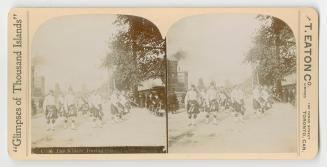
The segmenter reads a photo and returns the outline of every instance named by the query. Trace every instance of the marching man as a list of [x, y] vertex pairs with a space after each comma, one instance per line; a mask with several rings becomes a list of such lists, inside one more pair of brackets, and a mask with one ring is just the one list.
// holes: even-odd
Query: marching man
[[130, 112], [130, 107], [128, 98], [126, 97], [126, 93], [123, 91], [122, 91], [119, 96], [118, 99], [119, 97], [120, 102], [122, 105], [124, 109], [124, 114], [126, 114]]
[[74, 129], [75, 129], [75, 123], [77, 115], [77, 111], [76, 100], [75, 95], [74, 97], [72, 88], [69, 88], [67, 95], [66, 94], [65, 99], [65, 129], [66, 127], [67, 129], [69, 120], [71, 120], [71, 128]]
[[200, 105], [199, 109], [200, 107], [201, 111], [202, 112], [206, 111], [206, 93], [205, 89], [202, 89], [200, 92], [200, 102], [199, 107]]
[[261, 96], [260, 90], [259, 86], [256, 86], [253, 91], [253, 107], [255, 110], [255, 112], [256, 114], [263, 113], [262, 111], [261, 98], [260, 100]]
[[64, 105], [64, 95], [62, 94], [60, 94], [57, 101], [58, 101], [58, 113], [60, 117], [63, 117], [65, 108]]
[[118, 105], [119, 101], [119, 96], [117, 91], [114, 91], [110, 98], [110, 106], [111, 110], [112, 120], [117, 122], [118, 121], [122, 118], [121, 117], [120, 110]]
[[245, 110], [244, 105], [244, 95], [242, 91], [241, 92], [240, 88], [236, 87], [237, 88], [234, 88], [231, 94], [232, 101], [233, 105], [233, 107], [236, 112], [235, 116], [239, 116], [239, 114], [244, 115]]
[[91, 112], [93, 113], [93, 117], [94, 127], [102, 127], [102, 121], [104, 114], [102, 110], [102, 101], [100, 96], [99, 93], [95, 92], [96, 93], [93, 93], [90, 99], [91, 101]]
[[206, 120], [207, 123], [209, 123], [210, 116], [213, 115], [214, 123], [215, 124], [217, 124], [217, 117], [216, 115], [219, 109], [218, 98], [218, 96], [217, 91], [215, 87], [215, 83], [213, 82], [211, 82], [208, 91], [207, 89], [206, 100], [207, 104], [209, 107], [207, 111]]
[[227, 97], [224, 92], [223, 90], [220, 90], [218, 94], [219, 101], [219, 105], [220, 105], [222, 109], [223, 106], [225, 111], [227, 108]]
[[264, 110], [266, 110], [272, 107], [271, 106], [271, 105], [269, 101], [270, 96], [268, 90], [268, 88], [267, 87], [263, 87], [261, 91], [261, 94], [263, 101]]
[[195, 126], [195, 124], [194, 122], [197, 117], [197, 115], [199, 112], [199, 105], [197, 99], [198, 101], [198, 94], [196, 90], [194, 85], [192, 85], [190, 90], [186, 93], [185, 99], [185, 103], [189, 120], [189, 126]]
[[54, 94], [55, 93], [51, 90], [50, 90], [48, 95], [45, 98], [43, 105], [43, 111], [45, 111], [45, 115], [47, 122], [47, 131], [52, 130], [54, 131], [55, 129], [55, 122], [58, 116], [57, 113], [56, 102]]
[[161, 107], [161, 103], [160, 99], [158, 95], [155, 95], [152, 101], [153, 109], [153, 114], [156, 115], [157, 115]]
[[90, 108], [89, 99], [87, 95], [85, 95], [80, 97], [79, 96], [78, 104], [78, 108], [81, 113], [83, 116], [84, 117], [86, 117]]

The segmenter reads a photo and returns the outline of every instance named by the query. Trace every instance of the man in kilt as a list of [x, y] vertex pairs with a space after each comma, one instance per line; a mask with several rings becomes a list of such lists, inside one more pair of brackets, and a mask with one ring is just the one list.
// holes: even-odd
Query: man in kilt
[[209, 123], [210, 119], [210, 116], [213, 116], [214, 122], [214, 124], [217, 124], [217, 114], [219, 110], [219, 102], [217, 90], [214, 82], [211, 82], [208, 91], [207, 89], [206, 98], [206, 102], [208, 107], [207, 112], [206, 118], [206, 122]]
[[152, 92], [147, 96], [146, 101], [146, 107], [151, 113], [153, 111], [153, 107], [152, 103], [154, 96], [153, 98]]
[[178, 105], [178, 101], [177, 96], [174, 89], [172, 89], [171, 93], [168, 93], [168, 99], [167, 97], [168, 103], [167, 102], [168, 106], [168, 111], [171, 111], [172, 114], [176, 114], [177, 109]]
[[195, 126], [195, 121], [199, 112], [199, 105], [197, 99], [198, 101], [198, 93], [195, 88], [195, 85], [192, 85], [190, 90], [186, 93], [185, 100], [185, 107], [187, 110], [188, 117], [189, 121], [189, 126]]
[[206, 91], [203, 87], [202, 91], [201, 89], [199, 95], [200, 95], [199, 102], [199, 109], [201, 112], [205, 112], [206, 110]]
[[131, 108], [128, 97], [127, 96], [125, 91], [123, 91], [119, 94], [119, 98], [118, 96], [120, 103], [120, 105], [123, 110], [123, 115], [125, 115], [129, 113]]
[[117, 91], [114, 91], [111, 96], [110, 99], [110, 106], [112, 118], [113, 121], [117, 121], [121, 120], [122, 116], [121, 115], [121, 110], [119, 106], [119, 95]]
[[264, 106], [264, 109], [265, 111], [271, 108], [272, 106], [272, 97], [270, 95], [269, 88], [265, 86], [265, 87], [262, 88], [261, 94], [264, 104], [263, 102]]
[[64, 94], [60, 93], [57, 99], [57, 103], [58, 103], [57, 109], [58, 111], [57, 112], [59, 117], [63, 117], [64, 115], [65, 106], [64, 103]]
[[218, 93], [219, 102], [219, 106], [222, 106], [219, 108], [226, 110], [227, 109], [227, 105], [228, 101], [227, 103], [227, 97], [223, 89], [221, 89]]
[[161, 110], [161, 101], [158, 95], [156, 94], [152, 100], [153, 109], [153, 113], [154, 115], [158, 115], [159, 113], [160, 108]]
[[51, 89], [49, 93], [47, 96], [46, 95], [43, 105], [43, 111], [45, 111], [45, 115], [47, 126], [47, 131], [52, 130], [54, 131], [55, 129], [55, 122], [58, 117], [56, 104], [56, 100], [54, 94], [54, 93]]
[[64, 127], [66, 128], [68, 127], [68, 123], [70, 120], [71, 124], [71, 128], [73, 129], [77, 128], [75, 127], [75, 123], [77, 116], [77, 101], [73, 93], [73, 92], [72, 88], [69, 88], [67, 95], [65, 97], [65, 111], [64, 115], [65, 117], [64, 123], [65, 123]]
[[236, 116], [244, 115], [245, 113], [245, 109], [244, 94], [241, 90], [241, 89], [237, 87], [235, 88], [234, 88], [231, 94], [231, 95], [233, 110], [236, 112], [235, 115]]
[[91, 99], [91, 112], [93, 117], [94, 127], [102, 127], [102, 122], [104, 114], [102, 110], [103, 110], [101, 96], [100, 97], [99, 93], [96, 92], [92, 94]]
[[253, 90], [253, 108], [255, 109], [256, 113], [263, 113], [263, 107], [262, 103], [263, 105], [262, 101], [263, 99], [261, 97], [261, 91], [259, 86], [256, 86]]

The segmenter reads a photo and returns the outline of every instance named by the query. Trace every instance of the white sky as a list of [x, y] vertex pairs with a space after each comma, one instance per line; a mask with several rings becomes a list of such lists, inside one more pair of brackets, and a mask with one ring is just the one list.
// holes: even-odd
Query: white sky
[[178, 62], [181, 69], [189, 72], [189, 84], [196, 84], [201, 76], [206, 84], [213, 80], [219, 85], [224, 84], [227, 79], [232, 83], [239, 83], [251, 76], [251, 68], [249, 64], [243, 63], [244, 57], [251, 46], [252, 40], [251, 38], [259, 25], [259, 22], [255, 19], [256, 15], [248, 15], [244, 14], [240, 15], [234, 14], [214, 14], [210, 15], [202, 15], [185, 18], [174, 24], [170, 29], [167, 36], [168, 59], [172, 59], [174, 54], [182, 49], [186, 53], [186, 57]]
[[115, 19], [115, 15], [79, 15], [77, 16], [68, 16], [60, 17], [50, 20], [41, 26], [35, 35], [33, 41], [32, 52], [32, 56], [41, 56], [44, 61], [44, 66], [38, 67], [38, 73], [45, 76], [46, 84], [46, 90], [54, 88], [54, 84], [58, 82], [62, 88], [66, 90], [70, 85], [76, 89], [80, 89], [84, 84], [88, 89], [96, 88], [107, 80], [105, 69], [100, 68], [101, 60], [109, 51], [108, 44], [110, 38], [116, 29], [112, 24]]
[[[211, 15], [205, 15], [195, 16], [183, 19], [174, 24], [170, 29], [167, 36], [167, 42], [168, 58], [178, 51], [183, 50], [187, 54], [185, 59], [181, 60], [179, 64], [181, 69], [189, 72], [189, 84], [195, 84], [201, 76], [207, 84], [214, 79], [218, 84], [222, 84], [227, 80], [233, 83], [238, 83], [251, 76], [251, 68], [242, 62], [247, 51], [251, 45], [251, 37], [259, 24], [254, 15], [231, 15], [213, 14]], [[100, 68], [101, 60], [109, 51], [108, 43], [113, 33], [118, 29], [112, 24], [116, 17], [115, 15], [80, 15], [78, 16], [68, 16], [55, 18], [45, 23], [34, 36], [32, 50], [32, 56], [40, 56], [45, 60], [44, 65], [38, 68], [38, 74], [45, 76], [46, 82], [46, 89], [53, 89], [57, 81], [63, 89], [67, 90], [68, 86], [72, 86], [76, 89], [80, 89], [84, 85], [90, 89], [96, 88], [106, 81], [107, 75], [105, 69]]]

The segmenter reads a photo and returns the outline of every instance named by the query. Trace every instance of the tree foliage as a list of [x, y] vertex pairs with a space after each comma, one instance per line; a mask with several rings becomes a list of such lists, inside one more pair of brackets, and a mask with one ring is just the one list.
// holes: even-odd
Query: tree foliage
[[295, 38], [291, 29], [286, 23], [279, 19], [275, 17], [259, 15], [257, 18], [262, 24], [254, 36], [253, 41], [254, 46], [250, 49], [247, 55], [245, 61], [252, 63], [255, 67], [255, 73], [258, 77], [259, 84], [264, 85], [272, 85], [277, 87], [281, 87], [281, 82], [285, 76], [296, 71], [296, 45]]
[[104, 58], [102, 66], [114, 70], [113, 76], [115, 79], [116, 86], [120, 89], [130, 89], [137, 86], [142, 81], [149, 79], [161, 78], [165, 84], [165, 63], [164, 59], [165, 47], [165, 42], [156, 26], [152, 23], [144, 18], [126, 15], [118, 15], [114, 24], [119, 29], [111, 38], [109, 45], [111, 52]]

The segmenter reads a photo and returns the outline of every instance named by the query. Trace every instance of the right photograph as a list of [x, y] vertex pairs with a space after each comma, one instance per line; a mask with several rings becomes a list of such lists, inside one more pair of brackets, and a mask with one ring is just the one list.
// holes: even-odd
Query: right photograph
[[283, 21], [273, 16], [250, 14], [208, 14], [187, 17], [180, 20], [171, 27], [167, 35], [167, 88], [168, 136], [168, 153], [295, 153], [297, 149], [297, 126], [296, 87], [297, 83], [296, 66], [297, 59], [296, 40], [290, 27]]

